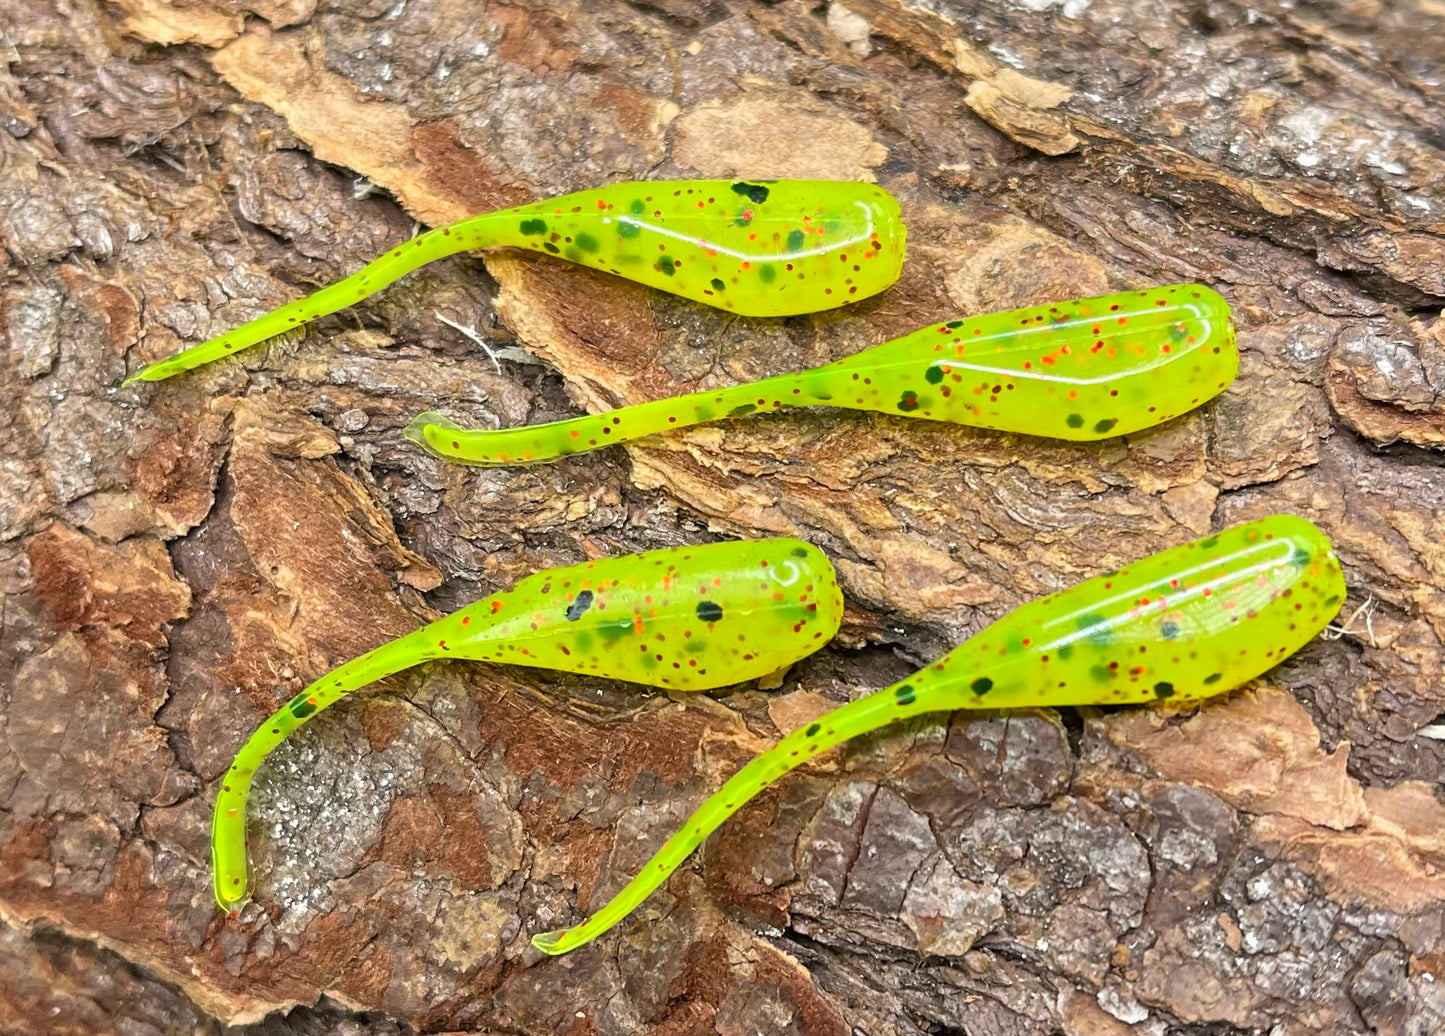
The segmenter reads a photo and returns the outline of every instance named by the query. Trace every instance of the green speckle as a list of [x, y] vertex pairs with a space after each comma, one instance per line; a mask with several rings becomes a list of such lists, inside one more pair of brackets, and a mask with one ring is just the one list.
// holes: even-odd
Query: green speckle
[[1074, 650], [1072, 644], [1064, 644], [1057, 649], [1058, 657], [1062, 660], [1067, 661], [1072, 657]]
[[632, 619], [628, 618], [613, 620], [608, 620], [597, 625], [597, 631], [605, 641], [614, 642], [625, 636], [634, 632], [634, 624]]
[[1222, 673], [1214, 673], [1203, 680], [1203, 684], [1210, 685], [1216, 683], [1222, 679]]
[[672, 277], [675, 273], [675, 262], [672, 257], [664, 255], [657, 262], [655, 268], [667, 275]]
[[733, 183], [731, 189], [736, 193], [746, 196], [755, 204], [761, 204], [767, 201], [770, 193], [768, 188], [760, 184], [753, 184], [745, 182]]
[[963, 320], [955, 320], [946, 323], [945, 326], [950, 329], [957, 329], [963, 325]]
[[1178, 623], [1171, 621], [1165, 621], [1160, 628], [1161, 635], [1167, 640], [1173, 640], [1179, 635], [1180, 629]]
[[710, 283], [713, 289], [717, 291], [721, 291], [725, 290], [726, 285], [720, 278], [713, 278]]
[[299, 719], [303, 719], [316, 711], [316, 706], [305, 699], [301, 698], [293, 701], [290, 707], [291, 714]]
[[1102, 419], [1094, 425], [1094, 432], [1100, 434], [1106, 433], [1112, 429], [1118, 422], [1117, 418], [1111, 419]]
[[547, 226], [544, 220], [539, 218], [521, 220], [520, 227], [521, 233], [527, 235], [538, 235], [546, 233]]
[[1096, 681], [1105, 682], [1115, 679], [1116, 671], [1108, 666], [1100, 664], [1096, 664], [1090, 668], [1090, 674]]
[[626, 238], [634, 238], [640, 235], [641, 231], [641, 227], [635, 223], [627, 220], [619, 220], [617, 224], [617, 232], [619, 237]]
[[807, 558], [809, 554], [806, 548], [800, 547], [796, 547], [792, 549], [791, 553], [794, 557], [803, 558]]
[[940, 365], [932, 365], [925, 371], [925, 380], [931, 384], [938, 384], [944, 379], [944, 368]]
[[748, 403], [746, 404], [741, 404], [733, 408], [729, 412], [729, 416], [742, 416], [750, 413], [757, 409], [755, 404]]
[[805, 239], [805, 235], [801, 229], [795, 229], [789, 232], [786, 242], [787, 251], [793, 252], [800, 251], [803, 247]]
[[760, 280], [764, 283], [772, 283], [776, 278], [776, 268], [771, 264], [764, 264], [759, 267], [758, 272]]
[[707, 642], [698, 638], [691, 638], [685, 642], [683, 649], [684, 653], [693, 654], [704, 654], [708, 649]]
[[585, 252], [594, 253], [599, 250], [600, 244], [597, 238], [585, 232], [580, 232], [575, 236], [575, 241], [578, 248]]
[[920, 402], [916, 392], [909, 390], [905, 390], [902, 394], [899, 401], [896, 405], [898, 409], [904, 412], [912, 412], [920, 408]]
[[640, 215], [644, 213], [645, 209], [645, 202], [641, 199], [634, 199], [629, 206], [629, 211], [635, 215]]
[[1212, 549], [1218, 545], [1219, 541], [1218, 536], [1211, 536], [1200, 541], [1198, 546], [1202, 549]]
[[987, 693], [993, 688], [994, 684], [991, 678], [985, 676], [976, 679], [970, 684], [970, 688], [974, 694], [982, 696]]
[[1082, 427], [1084, 423], [1084, 419], [1082, 415], [1077, 413], [1072, 413], [1067, 416], [1066, 421], [1068, 427], [1077, 429]]
[[1079, 629], [1089, 631], [1087, 637], [1088, 641], [1095, 646], [1105, 646], [1112, 642], [1113, 635], [1107, 624], [1109, 620], [1104, 616], [1097, 613], [1088, 613], [1078, 618], [1077, 623]]
[[1324, 600], [1323, 605], [1325, 608], [1333, 607], [1339, 603], [1340, 599], [1339, 595], [1331, 595]]
[[900, 705], [906, 706], [914, 703], [915, 699], [915, 693], [911, 684], [906, 684], [899, 687], [895, 692], [896, 701]]
[[815, 722], [808, 726], [805, 731], [805, 737], [815, 737], [820, 730], [820, 724]]
[[549, 241], [543, 243], [543, 247], [550, 253], [555, 255], [560, 253], [560, 249], [553, 243]]
[[574, 641], [574, 645], [577, 651], [584, 654], [591, 650], [593, 643], [593, 638], [589, 632], [582, 631], [577, 633]]

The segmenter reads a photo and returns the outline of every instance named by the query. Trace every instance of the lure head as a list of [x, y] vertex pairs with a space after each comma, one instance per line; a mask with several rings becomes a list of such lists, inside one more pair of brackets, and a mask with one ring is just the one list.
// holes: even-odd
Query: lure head
[[948, 683], [964, 707], [1091, 705], [1193, 700], [1227, 692], [1273, 668], [1319, 634], [1340, 610], [1346, 591], [1339, 562], [1325, 536], [1313, 524], [1292, 516], [1278, 515], [1240, 525], [1148, 558], [1021, 607], [989, 627], [943, 661]]
[[904, 256], [905, 232], [897, 200], [876, 184], [817, 180], [688, 180], [616, 184], [510, 210], [496, 218], [515, 227], [510, 243], [538, 250], [741, 315], [761, 317], [800, 315], [834, 308], [875, 295], [897, 281]]
[[480, 601], [428, 627], [443, 646], [432, 656], [472, 658], [556, 669], [685, 690], [712, 689], [766, 676], [811, 654], [834, 636], [842, 621], [843, 601], [832, 565], [819, 549], [794, 538], [778, 538], [748, 542], [724, 542], [603, 559], [528, 576], [511, 590]]
[[839, 361], [825, 370], [865, 375], [868, 380], [831, 394], [833, 405], [877, 410], [1004, 431], [1086, 442], [1132, 433], [1183, 414], [1221, 393], [1238, 373], [1234, 326], [1226, 300], [1202, 284], [1178, 284], [941, 322]]

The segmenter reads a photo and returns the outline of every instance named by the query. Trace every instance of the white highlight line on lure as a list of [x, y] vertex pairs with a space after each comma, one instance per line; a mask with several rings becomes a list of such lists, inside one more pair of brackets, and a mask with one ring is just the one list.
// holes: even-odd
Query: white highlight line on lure
[[[998, 368], [972, 364], [956, 360], [937, 360], [932, 366], [954, 370], [968, 371], [1005, 376], [1015, 380], [1034, 380], [1055, 383], [1079, 385], [1093, 385], [1115, 380], [1119, 376], [1115, 373], [1092, 378], [1082, 378], [1038, 372]], [[1154, 363], [1130, 371], [1131, 375], [1144, 374], [1178, 360], [1201, 347], [1203, 343], [1209, 341], [1213, 333], [1212, 323], [1191, 304], [1185, 304], [1184, 308], [1191, 309], [1204, 328], [1197, 344], [1176, 354], [1161, 355]], [[1091, 320], [1063, 321], [1055, 327], [1067, 328], [1097, 321]], [[993, 335], [974, 339], [980, 343], [990, 341], [998, 336]]]
[[681, 242], [701, 247], [715, 253], [748, 262], [774, 262], [830, 254], [840, 248], [871, 240], [875, 230], [871, 208], [866, 203], [855, 201], [855, 205], [864, 211], [867, 222], [866, 230], [862, 235], [811, 249], [781, 254], [762, 254], [746, 253], [723, 247], [715, 243], [688, 235], [654, 224], [628, 216], [604, 217], [602, 223], [609, 223], [615, 220]]

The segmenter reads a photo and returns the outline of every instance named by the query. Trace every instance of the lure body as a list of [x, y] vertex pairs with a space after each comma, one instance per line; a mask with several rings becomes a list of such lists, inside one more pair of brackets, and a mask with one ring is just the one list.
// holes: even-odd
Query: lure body
[[768, 317], [803, 314], [835, 308], [879, 293], [897, 280], [904, 256], [905, 231], [896, 199], [874, 184], [830, 181], [760, 181], [690, 180], [628, 183], [599, 188], [479, 216], [424, 233], [387, 253], [346, 279], [274, 311], [235, 330], [143, 368], [125, 382], [160, 380], [234, 353], [359, 301], [422, 265], [456, 252], [496, 246], [518, 247], [556, 256], [745, 316]]
[[1139, 431], [1184, 413], [1221, 392], [1234, 379], [1239, 365], [1233, 324], [1226, 300], [1203, 285], [1181, 284], [939, 323], [823, 367], [717, 391], [698, 393], [555, 423], [500, 430], [465, 430], [433, 411], [417, 416], [406, 429], [406, 437], [445, 459], [486, 466], [540, 461], [715, 419], [783, 408], [824, 404], [1076, 441], [1090, 441]]
[[540, 667], [689, 690], [711, 689], [762, 677], [802, 659], [833, 637], [841, 622], [843, 603], [831, 562], [817, 549], [796, 539], [780, 538], [751, 542], [730, 542], [654, 551], [544, 571], [342, 665], [306, 688], [260, 726], [238, 754], [216, 799], [212, 846], [214, 891], [221, 908], [233, 911], [249, 892], [245, 832], [245, 802], [254, 774], [267, 755], [294, 729], [353, 691], [383, 677], [428, 660], [458, 658]]
[[597, 913], [573, 929], [536, 936], [532, 943], [551, 955], [580, 947], [622, 919], [655, 889], [712, 830], [765, 787], [827, 748], [900, 719], [934, 711], [1189, 701], [1226, 692], [1272, 668], [1313, 638], [1336, 614], [1346, 594], [1342, 574], [1329, 542], [1314, 525], [1292, 516], [1273, 516], [1175, 548], [1020, 607], [934, 663], [893, 686], [842, 707], [793, 732], [744, 767], [698, 809], [631, 882]]

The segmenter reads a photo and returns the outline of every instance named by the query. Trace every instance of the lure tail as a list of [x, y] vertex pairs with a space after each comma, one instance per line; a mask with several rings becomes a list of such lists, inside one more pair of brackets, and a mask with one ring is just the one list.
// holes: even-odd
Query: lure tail
[[157, 381], [234, 354], [354, 304], [426, 264], [449, 255], [501, 243], [499, 232], [510, 223], [508, 212], [486, 214], [426, 232], [388, 252], [345, 279], [288, 304], [227, 333], [150, 364], [128, 377], [122, 385], [143, 381]]
[[818, 394], [810, 385], [810, 372], [777, 377], [715, 391], [701, 392], [622, 408], [616, 411], [530, 426], [504, 429], [467, 429], [433, 410], [418, 415], [405, 427], [404, 436], [437, 457], [468, 465], [488, 467], [537, 463], [724, 418], [828, 402], [829, 396]]
[[213, 888], [217, 902], [223, 910], [234, 913], [249, 895], [251, 883], [246, 842], [246, 802], [255, 774], [261, 763], [289, 734], [350, 693], [380, 679], [437, 656], [427, 627], [381, 646], [333, 670], [310, 685], [270, 716], [247, 740], [225, 776], [214, 807], [212, 835]]

